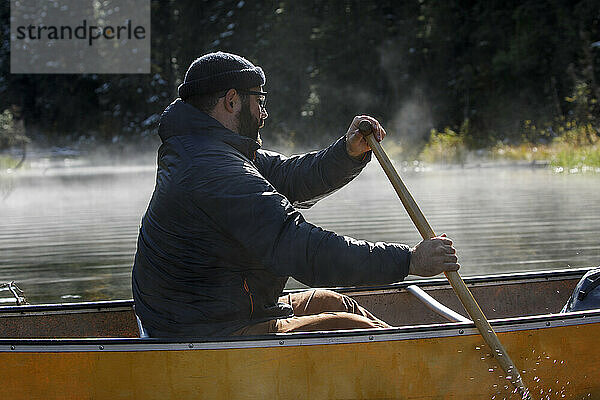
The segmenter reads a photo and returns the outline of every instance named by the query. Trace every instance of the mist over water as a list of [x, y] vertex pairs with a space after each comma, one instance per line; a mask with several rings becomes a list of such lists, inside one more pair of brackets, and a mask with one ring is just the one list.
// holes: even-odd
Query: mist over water
[[[453, 239], [458, 250], [462, 275], [473, 275], [594, 265], [600, 264], [600, 241], [597, 236], [600, 225], [600, 181], [597, 176], [573, 176], [557, 175], [542, 169], [504, 167], [473, 169], [438, 169], [417, 173], [401, 173], [409, 189], [437, 234], [445, 233]], [[321, 225], [339, 232], [370, 240], [380, 240], [416, 244], [421, 238], [377, 163], [372, 163], [360, 178], [338, 198], [325, 199], [319, 207], [305, 213], [308, 219], [318, 220]]]
[[[130, 277], [139, 224], [154, 188], [155, 166], [100, 167], [33, 170], [0, 176], [7, 195], [0, 203], [0, 283], [14, 280], [23, 289], [30, 303], [48, 303], [131, 298]], [[473, 169], [434, 169], [423, 172], [404, 171], [400, 173], [437, 234], [446, 233], [453, 239], [458, 250], [464, 276], [508, 272], [600, 265], [600, 179], [595, 175], [565, 176], [538, 169], [500, 167]], [[359, 239], [415, 244], [421, 239], [378, 164], [374, 159], [356, 180], [303, 213], [307, 220], [324, 228]]]
[[71, 169], [49, 171], [44, 175], [34, 174], [13, 178], [12, 191], [0, 205], [0, 282], [15, 280], [31, 303], [131, 298], [130, 279], [132, 262], [140, 220], [149, 200], [154, 184], [154, 167], [98, 168]]

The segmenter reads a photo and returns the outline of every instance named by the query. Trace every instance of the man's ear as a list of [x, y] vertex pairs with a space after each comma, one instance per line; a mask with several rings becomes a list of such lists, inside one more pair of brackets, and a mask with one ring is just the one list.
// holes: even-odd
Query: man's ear
[[235, 89], [229, 89], [226, 94], [224, 98], [224, 104], [225, 108], [228, 112], [233, 113], [234, 111], [235, 101], [239, 98]]

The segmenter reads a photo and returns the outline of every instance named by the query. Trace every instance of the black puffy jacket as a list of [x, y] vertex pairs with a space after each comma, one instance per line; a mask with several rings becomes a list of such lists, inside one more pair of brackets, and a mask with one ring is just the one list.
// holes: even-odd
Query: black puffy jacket
[[295, 207], [306, 207], [349, 182], [362, 170], [370, 156], [360, 163], [347, 155], [344, 137], [322, 151], [287, 158], [276, 153], [261, 150], [256, 142], [224, 128], [217, 120], [177, 99], [161, 115], [159, 133], [163, 142], [158, 152], [158, 167], [154, 193], [141, 223], [132, 277], [132, 285], [136, 312], [150, 335], [159, 337], [227, 335], [247, 325], [270, 319], [291, 316], [291, 308], [277, 302], [289, 275], [310, 286], [379, 284], [402, 280], [407, 275], [410, 253], [406, 245], [366, 242], [335, 234], [307, 222]]

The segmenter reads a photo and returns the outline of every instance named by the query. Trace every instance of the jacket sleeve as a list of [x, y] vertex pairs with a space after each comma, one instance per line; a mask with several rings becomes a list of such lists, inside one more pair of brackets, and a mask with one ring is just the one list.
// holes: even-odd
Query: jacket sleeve
[[313, 152], [302, 155], [287, 157], [277, 153], [263, 150], [257, 151], [255, 164], [259, 172], [282, 194], [297, 208], [307, 208], [313, 205], [318, 201], [345, 185], [358, 175], [371, 158], [371, 152], [366, 153], [361, 161], [354, 159], [347, 154], [345, 135], [327, 148], [317, 152]]
[[190, 175], [187, 183], [194, 203], [200, 212], [210, 219], [225, 235], [240, 244], [249, 253], [248, 265], [255, 265], [279, 276], [291, 276], [310, 286], [355, 285], [381, 284], [403, 280], [408, 273], [410, 254], [408, 246], [399, 244], [373, 243], [355, 239], [324, 230], [304, 220], [303, 216], [291, 205], [287, 198], [277, 191], [259, 172], [252, 164], [242, 157], [230, 154], [215, 154], [204, 157], [204, 162]]

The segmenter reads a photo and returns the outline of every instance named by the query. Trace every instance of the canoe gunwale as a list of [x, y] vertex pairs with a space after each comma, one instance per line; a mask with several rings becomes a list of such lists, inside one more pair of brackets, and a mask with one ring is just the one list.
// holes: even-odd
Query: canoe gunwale
[[[480, 275], [463, 277], [463, 279], [469, 287], [513, 284], [527, 282], [564, 280], [565, 278], [578, 279], [590, 270], [598, 267], [582, 267], [580, 268], [573, 268], [554, 270], [524, 272], [495, 274], [491, 275]], [[404, 291], [408, 286], [413, 285], [423, 288], [431, 289], [452, 288], [445, 277], [436, 278], [407, 280], [406, 281], [385, 285], [362, 287], [339, 287], [330, 289], [335, 291], [349, 295], [367, 295], [375, 292], [379, 293]], [[290, 293], [298, 292], [306, 289], [289, 290]]]
[[[537, 280], [543, 281], [560, 280], [567, 278], [576, 279], [595, 267], [567, 268], [566, 269], [498, 274], [463, 277], [464, 281], [470, 286], [487, 285], [529, 282]], [[20, 315], [41, 312], [85, 311], [85, 312], [113, 310], [117, 308], [130, 309], [134, 306], [132, 299], [102, 301], [28, 305], [20, 305], [0, 306], [0, 317], [16, 314]], [[405, 291], [407, 286], [416, 285], [422, 288], [433, 289], [451, 287], [446, 278], [441, 278], [416, 279], [384, 285], [357, 287], [341, 287], [325, 288], [349, 295], [367, 295], [375, 293], [380, 293]], [[284, 293], [292, 293], [304, 291], [310, 289], [297, 289], [285, 290]]]
[[58, 312], [62, 313], [71, 312], [100, 312], [109, 310], [112, 311], [117, 311], [121, 309], [124, 311], [133, 309], [133, 299], [126, 299], [124, 300], [114, 300], [90, 302], [67, 303], [47, 304], [25, 305], [18, 306], [14, 305], [10, 306], [4, 306], [0, 307], [0, 318], [7, 316], [14, 316], [14, 314], [25, 315], [23, 314], [34, 315], [37, 313], [51, 313]]
[[[0, 353], [17, 352], [88, 352], [92, 351], [109, 352], [160, 351], [181, 351], [256, 348], [344, 344], [412, 340], [475, 335], [479, 334], [473, 323], [449, 323], [407, 326], [384, 329], [356, 330], [275, 334], [256, 336], [218, 337], [164, 339], [158, 338], [71, 338], [49, 339], [0, 339]], [[567, 326], [591, 324], [600, 324], [600, 309], [593, 310], [492, 320], [490, 322], [496, 332], [500, 334], [518, 331], [557, 328]]]

